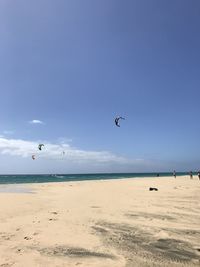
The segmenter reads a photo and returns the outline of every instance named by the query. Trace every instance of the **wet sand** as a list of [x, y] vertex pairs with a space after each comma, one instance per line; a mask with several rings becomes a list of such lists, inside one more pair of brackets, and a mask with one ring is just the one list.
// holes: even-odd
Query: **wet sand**
[[[23, 190], [15, 192], [12, 185], [12, 191], [0, 189], [0, 266], [37, 267], [60, 266], [102, 267], [159, 266], [200, 266], [200, 182], [195, 176], [193, 180], [184, 177], [148, 178], [99, 181], [90, 181], [23, 185]], [[149, 187], [156, 187], [159, 191], [149, 191]]]

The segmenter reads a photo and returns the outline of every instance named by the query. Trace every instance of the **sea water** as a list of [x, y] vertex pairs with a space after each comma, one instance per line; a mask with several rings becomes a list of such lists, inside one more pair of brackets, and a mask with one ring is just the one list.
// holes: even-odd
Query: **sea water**
[[[100, 180], [119, 179], [132, 178], [157, 177], [158, 173], [98, 173], [90, 174], [92, 173], [88, 174], [49, 174], [27, 175], [0, 175], [0, 184], [14, 184], [33, 183], [37, 183], [58, 182], [67, 182], [75, 181], [96, 180]], [[162, 172], [164, 173], [159, 173], [159, 177], [163, 177], [167, 176], [168, 177], [173, 176], [173, 172], [165, 172], [167, 173]], [[188, 175], [188, 173], [184, 172], [179, 172], [176, 176]], [[196, 175], [195, 173], [192, 174]]]

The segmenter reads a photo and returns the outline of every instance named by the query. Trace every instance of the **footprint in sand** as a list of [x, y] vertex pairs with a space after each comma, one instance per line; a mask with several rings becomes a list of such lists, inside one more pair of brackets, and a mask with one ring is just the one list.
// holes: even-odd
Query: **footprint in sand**
[[58, 220], [54, 218], [50, 218], [47, 220], [52, 221], [56, 221]]
[[31, 221], [34, 223], [40, 223], [40, 221]]
[[3, 232], [0, 233], [0, 238], [4, 240], [10, 240], [13, 236], [14, 238], [14, 235], [9, 233]]
[[34, 232], [33, 235], [34, 236], [39, 235], [39, 233], [38, 232]]
[[56, 215], [59, 213], [55, 211], [54, 211], [49, 213]]
[[26, 240], [31, 240], [32, 238], [27, 236], [23, 238]]
[[[49, 212], [54, 215], [58, 215], [58, 212], [56, 211], [52, 211], [54, 212]], [[52, 221], [57, 221], [57, 219], [55, 218], [50, 218], [47, 220]]]
[[13, 266], [14, 262], [12, 263], [5, 263], [0, 265], [0, 267], [9, 267]]

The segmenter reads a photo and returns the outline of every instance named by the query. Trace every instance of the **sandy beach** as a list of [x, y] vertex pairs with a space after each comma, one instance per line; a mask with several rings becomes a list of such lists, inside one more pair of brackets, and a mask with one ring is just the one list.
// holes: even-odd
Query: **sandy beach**
[[[200, 182], [195, 176], [193, 180], [183, 176], [175, 179], [171, 177], [159, 178], [150, 178], [72, 182], [23, 185], [23, 190], [14, 191], [2, 190], [6, 186], [1, 186], [0, 201], [0, 266], [8, 267], [12, 266], [23, 267], [39, 266], [43, 267], [54, 266], [106, 267], [153, 266], [200, 266]], [[159, 191], [149, 191], [149, 187], [156, 187]]]

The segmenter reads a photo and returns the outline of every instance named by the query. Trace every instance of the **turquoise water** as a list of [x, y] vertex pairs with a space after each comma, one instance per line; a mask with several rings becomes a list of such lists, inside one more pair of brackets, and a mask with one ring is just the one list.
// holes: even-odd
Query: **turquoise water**
[[[0, 175], [0, 184], [12, 184], [33, 183], [40, 183], [53, 182], [74, 181], [95, 180], [106, 180], [113, 179], [134, 178], [152, 177], [156, 177], [158, 173], [101, 173], [99, 174], [63, 174], [41, 175]], [[170, 176], [172, 176], [172, 173], [167, 172], [165, 173], [159, 173], [159, 177]], [[176, 174], [178, 175], [176, 176], [187, 175], [188, 175], [188, 173], [181, 172]]]

